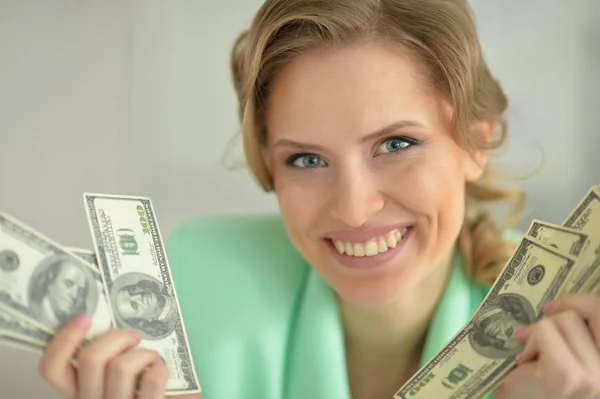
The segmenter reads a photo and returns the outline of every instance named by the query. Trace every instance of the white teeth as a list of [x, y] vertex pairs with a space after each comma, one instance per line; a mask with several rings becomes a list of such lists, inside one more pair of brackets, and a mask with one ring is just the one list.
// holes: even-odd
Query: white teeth
[[366, 256], [371, 256], [375, 255], [379, 253], [377, 243], [374, 241], [369, 241], [365, 247], [365, 252]]
[[381, 253], [387, 251], [388, 247], [384, 238], [383, 237], [379, 237], [378, 240], [378, 252]]
[[387, 233], [386, 233], [385, 237], [387, 246], [390, 248], [394, 248], [397, 244], [397, 243], [400, 239], [401, 238], [397, 236], [397, 230], [395, 230], [395, 231]]
[[385, 234], [364, 242], [351, 242], [338, 240], [334, 240], [333, 243], [337, 251], [341, 254], [345, 254], [348, 256], [364, 257], [365, 256], [373, 256], [385, 252], [391, 248], [395, 248], [400, 240], [405, 236], [409, 229], [407, 226], [401, 230], [395, 229]]
[[358, 257], [362, 257], [365, 256], [365, 248], [362, 243], [354, 243], [354, 248], [353, 246], [354, 252], [354, 256]]
[[344, 245], [346, 254], [350, 256], [353, 256], [354, 254], [353, 245], [351, 243], [347, 242]]
[[339, 241], [335, 241], [334, 244], [339, 253], [342, 254], [344, 253], [345, 246], [343, 242]]

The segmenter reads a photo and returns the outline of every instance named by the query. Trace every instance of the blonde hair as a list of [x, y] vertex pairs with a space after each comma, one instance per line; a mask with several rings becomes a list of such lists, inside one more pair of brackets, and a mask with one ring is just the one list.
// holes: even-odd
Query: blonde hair
[[[383, 39], [398, 45], [400, 49], [424, 63], [432, 85], [452, 102], [454, 108], [452, 124], [455, 139], [462, 148], [492, 150], [500, 147], [506, 139], [507, 125], [503, 116], [507, 107], [507, 99], [483, 58], [473, 18], [464, 0], [267, 0], [258, 11], [249, 29], [242, 32], [235, 42], [231, 56], [234, 85], [238, 99], [245, 156], [254, 176], [265, 191], [273, 191], [273, 181], [265, 160], [267, 138], [265, 122], [265, 106], [267, 89], [278, 71], [302, 52], [315, 47], [344, 45], [361, 40]], [[512, 252], [513, 246], [504, 240], [488, 213], [482, 210], [484, 204], [493, 201], [516, 200], [515, 218], [522, 208], [524, 197], [520, 191], [501, 189], [492, 185], [490, 171], [487, 167], [482, 178], [466, 184], [466, 206], [465, 221], [458, 240], [467, 272], [476, 281], [488, 285], [492, 283]], [[494, 139], [484, 138], [472, 131], [471, 127], [474, 121], [498, 121], [499, 135]]]

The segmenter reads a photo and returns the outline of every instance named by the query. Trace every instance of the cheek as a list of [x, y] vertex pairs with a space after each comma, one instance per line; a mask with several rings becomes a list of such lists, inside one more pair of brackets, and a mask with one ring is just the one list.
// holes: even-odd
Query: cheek
[[461, 228], [464, 215], [464, 200], [465, 180], [464, 173], [455, 154], [449, 151], [435, 151], [429, 150], [426, 156], [414, 160], [405, 166], [390, 173], [388, 180], [393, 181], [388, 192], [388, 196], [405, 209], [416, 216], [426, 228], [421, 232], [429, 236], [428, 241], [433, 236], [444, 242], [453, 240]]
[[431, 206], [436, 208], [439, 228], [441, 232], [451, 234], [453, 240], [462, 226], [464, 214], [465, 196], [465, 178], [463, 170], [456, 156], [449, 154], [437, 157], [430, 167], [431, 175], [427, 189], [429, 197], [432, 202]]
[[406, 165], [399, 168], [390, 168], [387, 180], [394, 183], [389, 184], [391, 192], [389, 196], [393, 198], [400, 198], [408, 209], [425, 214], [433, 214], [446, 209], [453, 208], [455, 203], [463, 203], [463, 194], [465, 181], [455, 158], [448, 156], [428, 156], [413, 161]]
[[310, 264], [314, 266], [318, 264], [319, 252], [316, 246], [317, 240], [312, 236], [319, 219], [317, 202], [319, 201], [318, 194], [309, 189], [301, 189], [297, 184], [283, 184], [276, 188], [276, 194], [284, 227], [291, 242], [295, 247]]
[[297, 241], [299, 235], [304, 234], [311, 229], [318, 217], [323, 199], [324, 194], [318, 177], [298, 176], [299, 172], [287, 173], [281, 172], [274, 175], [274, 187], [280, 211], [287, 230], [294, 241]]

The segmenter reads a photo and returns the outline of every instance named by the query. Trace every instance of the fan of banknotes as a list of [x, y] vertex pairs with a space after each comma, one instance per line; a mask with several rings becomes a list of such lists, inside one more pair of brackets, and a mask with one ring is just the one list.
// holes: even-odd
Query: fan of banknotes
[[41, 353], [58, 328], [77, 315], [85, 312], [93, 316], [87, 340], [112, 328], [135, 329], [142, 335], [141, 347], [157, 351], [170, 372], [166, 395], [175, 395], [201, 392], [165, 250], [154, 210], [149, 198], [84, 193], [84, 202], [95, 251], [71, 248], [57, 243], [23, 223], [0, 211], [0, 344]]
[[513, 331], [520, 325], [532, 323], [542, 318], [542, 305], [562, 295], [576, 293], [600, 293], [600, 186], [593, 186], [584, 196], [560, 226], [534, 219], [480, 306], [465, 326], [426, 364], [402, 386], [393, 399], [408, 399], [481, 398], [493, 391], [516, 366], [515, 357], [523, 348], [522, 344], [506, 331]]

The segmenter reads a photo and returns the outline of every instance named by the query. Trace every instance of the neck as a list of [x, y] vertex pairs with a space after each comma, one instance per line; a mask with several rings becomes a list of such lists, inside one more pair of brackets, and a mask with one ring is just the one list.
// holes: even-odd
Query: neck
[[449, 255], [444, 257], [440, 265], [434, 268], [434, 272], [429, 275], [392, 302], [381, 307], [367, 308], [352, 304], [340, 299], [340, 309], [345, 329], [348, 370], [351, 388], [355, 399], [392, 396], [418, 368], [428, 326], [445, 287], [451, 266], [453, 251]]

